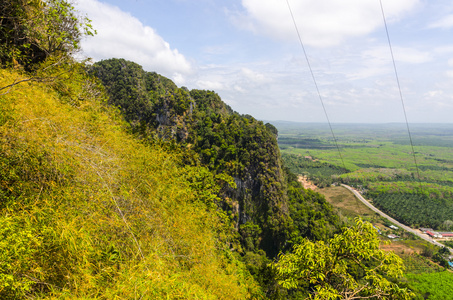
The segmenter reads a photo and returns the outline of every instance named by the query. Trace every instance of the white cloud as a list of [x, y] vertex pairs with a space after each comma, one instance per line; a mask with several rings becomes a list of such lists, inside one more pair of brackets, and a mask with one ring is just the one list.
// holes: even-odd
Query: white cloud
[[240, 93], [245, 93], [246, 91], [247, 90], [242, 87], [238, 85], [236, 85], [232, 88], [234, 88], [234, 90]]
[[[326, 0], [322, 1], [316, 0], [294, 0], [289, 2], [304, 43], [308, 45], [320, 47], [336, 46], [349, 37], [362, 36], [371, 32], [383, 25], [381, 10], [378, 0]], [[241, 28], [276, 38], [294, 40], [296, 34], [287, 3], [281, 0], [241, 0], [246, 12], [233, 14], [233, 21]], [[383, 5], [388, 22], [398, 19], [405, 13], [416, 7], [420, 0], [383, 0]]]
[[[394, 73], [391, 55], [389, 47], [386, 44], [381, 46], [375, 46], [364, 50], [360, 53], [356, 54], [351, 58], [342, 60], [338, 59], [339, 62], [341, 62], [340, 69], [349, 80], [358, 80], [375, 77], [376, 76], [383, 76]], [[432, 55], [428, 52], [419, 50], [414, 48], [397, 46], [392, 48], [397, 67], [402, 67], [405, 65], [411, 65], [427, 63], [432, 61], [433, 59]]]
[[453, 46], [451, 45], [443, 45], [445, 46], [441, 46], [434, 48], [433, 48], [432, 52], [442, 55], [447, 54], [452, 54], [453, 52]]
[[82, 47], [86, 55], [96, 60], [112, 58], [122, 58], [133, 61], [143, 66], [145, 70], [159, 72], [166, 76], [171, 77], [179, 82], [184, 82], [183, 74], [189, 74], [192, 70], [191, 64], [188, 61], [177, 49], [172, 49], [169, 44], [150, 27], [143, 24], [136, 18], [114, 6], [94, 0], [78, 0], [76, 6], [79, 11], [88, 15], [92, 22], [93, 27], [97, 30], [97, 34], [93, 37], [88, 38], [82, 42]]
[[446, 73], [447, 77], [452, 78], [453, 78], [453, 70], [447, 70]]
[[198, 89], [212, 90], [216, 91], [217, 90], [222, 90], [225, 88], [223, 83], [216, 81], [202, 80], [197, 81], [197, 83]]
[[424, 97], [427, 98], [434, 98], [439, 97], [444, 95], [444, 92], [441, 90], [432, 90], [434, 91], [429, 91], [424, 94]]
[[[433, 59], [430, 53], [425, 51], [421, 51], [417, 49], [413, 48], [397, 46], [392, 47], [392, 48], [395, 61], [400, 62], [411, 64], [417, 64], [429, 62]], [[388, 61], [391, 57], [390, 50], [388, 46], [384, 46], [376, 49], [376, 51], [381, 53], [378, 55], [383, 57], [383, 59]]]
[[434, 90], [426, 92], [423, 96], [423, 99], [424, 103], [428, 103], [430, 105], [428, 106], [444, 109], [448, 109], [453, 107], [452, 103], [453, 97], [452, 97], [448, 94], [447, 94], [442, 90]]
[[429, 62], [433, 59], [429, 52], [425, 52], [417, 50], [418, 49], [403, 47], [395, 47], [393, 48], [395, 59], [395, 60], [406, 63], [413, 64], [417, 64]]
[[445, 16], [436, 22], [432, 23], [427, 27], [429, 28], [437, 28], [448, 29], [453, 27], [453, 14]]
[[269, 81], [265, 76], [265, 75], [259, 72], [254, 71], [248, 68], [243, 67], [241, 70], [242, 75], [246, 77], [245, 78], [254, 83], [259, 83], [257, 84], [265, 83]]

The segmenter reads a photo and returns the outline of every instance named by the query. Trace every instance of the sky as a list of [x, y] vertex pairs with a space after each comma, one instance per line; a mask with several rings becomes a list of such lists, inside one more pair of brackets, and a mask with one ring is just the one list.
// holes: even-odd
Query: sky
[[147, 71], [153, 71], [171, 79], [178, 85], [193, 89], [213, 90], [238, 113], [251, 115], [260, 120], [271, 121], [279, 120], [299, 122], [326, 122], [327, 118], [333, 123], [376, 123], [405, 122], [406, 117], [409, 123], [453, 123], [453, 0], [381, 0], [391, 45], [388, 40], [380, 0], [104, 0], [76, 0], [75, 5], [80, 14], [89, 17], [98, 35], [82, 39], [83, 55], [96, 61], [112, 58], [122, 58], [138, 63]]

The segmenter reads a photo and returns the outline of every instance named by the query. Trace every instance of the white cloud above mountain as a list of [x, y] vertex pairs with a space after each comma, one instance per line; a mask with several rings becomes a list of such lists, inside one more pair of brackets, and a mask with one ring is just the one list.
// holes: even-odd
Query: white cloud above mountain
[[102, 59], [113, 58], [122, 58], [133, 61], [141, 65], [146, 69], [156, 71], [174, 79], [180, 82], [184, 82], [183, 75], [191, 74], [192, 68], [191, 63], [176, 49], [172, 49], [170, 45], [152, 28], [143, 24], [140, 20], [114, 6], [95, 0], [78, 0], [77, 9], [83, 13], [88, 14], [97, 33], [96, 37], [89, 37], [82, 41], [82, 47], [86, 55], [97, 61]]
[[[145, 70], [157, 72], [190, 89], [194, 88], [214, 90], [236, 111], [268, 120], [321, 121], [325, 119], [308, 65], [297, 39], [297, 34], [285, 0], [164, 0], [160, 1], [114, 0], [78, 0], [77, 8], [91, 19], [98, 34], [83, 41], [82, 46], [87, 56], [97, 60], [115, 57], [128, 59], [142, 65]], [[329, 116], [335, 122], [397, 122], [401, 120], [401, 110], [392, 62], [379, 0], [288, 0], [290, 4], [320, 91], [325, 102]], [[451, 109], [446, 109], [453, 93], [453, 44], [450, 39], [453, 28], [453, 6], [450, 0], [382, 0], [400, 82], [410, 118], [419, 122], [451, 122]]]

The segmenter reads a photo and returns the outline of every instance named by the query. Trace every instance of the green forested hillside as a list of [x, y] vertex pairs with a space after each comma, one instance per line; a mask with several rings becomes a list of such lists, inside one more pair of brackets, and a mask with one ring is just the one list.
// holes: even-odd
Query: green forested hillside
[[[232, 111], [215, 92], [179, 88], [168, 79], [155, 73], [146, 72], [137, 64], [116, 58], [90, 66], [73, 58], [83, 34], [93, 34], [88, 19], [78, 17], [73, 7], [66, 0], [5, 0], [0, 5], [0, 186], [0, 299], [297, 299], [301, 298], [334, 299], [349, 293], [365, 298], [386, 297], [393, 299], [407, 299], [413, 294], [399, 285], [403, 265], [397, 257], [379, 250], [379, 240], [371, 225], [358, 220], [354, 226], [342, 229], [331, 207], [321, 195], [302, 188], [295, 175], [282, 165], [275, 126]], [[305, 254], [313, 258], [315, 263], [305, 263]]]
[[[193, 155], [198, 156], [201, 162], [217, 175], [225, 174], [233, 177], [236, 187], [227, 186], [223, 189], [221, 206], [232, 215], [242, 239], [242, 245], [245, 251], [265, 250], [270, 258], [274, 256], [280, 251], [284, 250], [289, 241], [298, 239], [300, 235], [320, 239], [324, 239], [334, 232], [338, 222], [329, 205], [315, 194], [303, 192], [295, 177], [283, 168], [276, 138], [277, 130], [270, 124], [264, 124], [248, 115], [241, 115], [231, 110], [214, 91], [180, 89], [168, 79], [155, 73], [145, 71], [137, 64], [121, 59], [109, 59], [97, 63], [91, 68], [91, 72], [101, 79], [109, 95], [109, 103], [118, 107], [132, 126], [133, 130], [147, 137], [160, 138], [176, 142]], [[320, 202], [319, 206], [312, 204]]]
[[[215, 209], [215, 186], [211, 189], [205, 184], [215, 179], [202, 167], [182, 166], [180, 157], [157, 146], [150, 148], [126, 132], [126, 126], [115, 112], [110, 112], [98, 100], [83, 96], [83, 81], [77, 82], [71, 79], [71, 96], [80, 98], [78, 103], [64, 103], [55, 90], [40, 84], [30, 84], [18, 86], [0, 98], [1, 125], [0, 188], [0, 223], [0, 294], [2, 299], [19, 299], [31, 294], [44, 297], [93, 298], [182, 298], [243, 299], [254, 290], [253, 281], [228, 248], [232, 236], [230, 224], [222, 213]], [[18, 73], [1, 70], [0, 85], [4, 86], [24, 76]]]

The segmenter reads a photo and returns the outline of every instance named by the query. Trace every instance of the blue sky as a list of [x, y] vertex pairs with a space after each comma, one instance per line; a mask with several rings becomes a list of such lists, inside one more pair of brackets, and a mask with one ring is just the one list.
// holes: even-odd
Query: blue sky
[[[249, 114], [261, 120], [283, 120], [301, 122], [325, 122], [326, 118], [295, 30], [286, 0], [77, 0], [76, 8], [91, 19], [98, 34], [82, 41], [83, 54], [95, 61], [115, 57], [137, 62], [148, 71], [155, 71], [173, 80], [179, 86], [216, 91], [234, 110], [242, 114]], [[363, 123], [404, 122], [404, 116], [381, 12], [379, 0], [289, 0], [304, 45], [329, 117], [332, 122]], [[453, 123], [453, 2], [449, 0], [382, 0], [409, 123]]]

